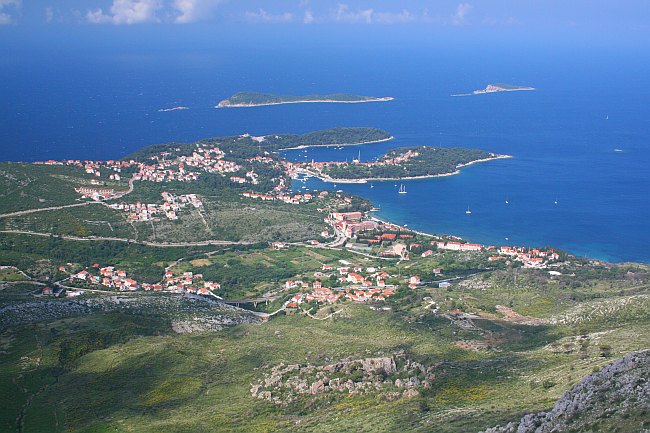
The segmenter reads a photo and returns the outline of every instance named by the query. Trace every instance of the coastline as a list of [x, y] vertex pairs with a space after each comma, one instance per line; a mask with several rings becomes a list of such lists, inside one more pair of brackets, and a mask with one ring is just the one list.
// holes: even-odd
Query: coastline
[[389, 141], [395, 138], [391, 136], [384, 139], [375, 140], [363, 142], [354, 143], [334, 144], [325, 144], [303, 145], [293, 147], [278, 149], [278, 151], [295, 150], [316, 147], [340, 147], [355, 146], [376, 143]]
[[274, 102], [251, 104], [223, 104], [223, 100], [213, 107], [215, 108], [240, 108], [277, 105], [291, 104], [306, 103], [346, 103], [350, 104], [355, 103], [383, 102], [394, 100], [394, 97], [381, 97], [379, 98], [375, 98], [364, 100], [351, 101], [331, 100], [302, 100], [292, 101]]
[[464, 164], [457, 165], [455, 171], [446, 173], [425, 175], [394, 178], [363, 178], [357, 179], [333, 178], [328, 175], [325, 175], [321, 173], [316, 173], [310, 170], [302, 168], [296, 171], [315, 177], [325, 182], [347, 184], [364, 184], [373, 181], [381, 182], [384, 181], [393, 181], [416, 180], [452, 176], [462, 173], [459, 169], [473, 164], [491, 161], [501, 159], [508, 159], [514, 157], [510, 155], [497, 155], [494, 157], [486, 158], [469, 162]]
[[[370, 216], [370, 219], [376, 222], [380, 223], [387, 224], [399, 227], [402, 229], [407, 230], [416, 234], [427, 237], [433, 238], [437, 237], [435, 235], [410, 228], [404, 225], [399, 224], [374, 216]], [[370, 212], [376, 212], [375, 210], [371, 210]]]

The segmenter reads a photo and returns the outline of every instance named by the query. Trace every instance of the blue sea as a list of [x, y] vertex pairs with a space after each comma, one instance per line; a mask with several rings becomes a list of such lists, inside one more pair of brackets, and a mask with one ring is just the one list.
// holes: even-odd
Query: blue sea
[[[324, 148], [290, 151], [285, 155], [292, 160], [323, 160], [372, 159], [397, 146], [417, 145], [476, 147], [514, 157], [471, 166], [455, 176], [404, 182], [408, 195], [398, 195], [396, 182], [336, 186], [311, 179], [304, 185], [310, 189], [340, 189], [369, 198], [379, 209], [378, 216], [422, 231], [458, 235], [483, 244], [554, 246], [578, 255], [613, 261], [650, 261], [650, 85], [650, 60], [645, 56], [612, 48], [605, 50], [546, 49], [539, 46], [505, 52], [499, 47], [450, 48], [444, 44], [364, 48], [344, 46], [317, 49], [277, 47], [263, 50], [222, 46], [211, 49], [152, 51], [88, 50], [5, 55], [0, 58], [0, 140], [3, 160], [29, 161], [71, 158], [101, 159], [118, 158], [145, 145], [175, 141], [187, 142], [206, 137], [241, 134], [299, 133], [338, 126], [375, 126], [393, 133], [393, 141], [345, 148]], [[213, 109], [216, 102], [240, 90], [293, 94], [343, 92], [396, 98], [392, 102], [360, 104], [302, 104], [241, 109]], [[534, 86], [538, 90], [450, 98], [451, 94], [471, 91], [495, 82]], [[179, 105], [190, 107], [184, 111], [158, 112]]]

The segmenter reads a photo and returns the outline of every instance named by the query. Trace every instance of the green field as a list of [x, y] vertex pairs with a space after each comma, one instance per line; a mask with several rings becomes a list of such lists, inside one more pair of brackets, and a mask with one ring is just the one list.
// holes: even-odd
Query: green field
[[219, 293], [226, 299], [241, 299], [258, 297], [267, 291], [280, 288], [288, 279], [297, 280], [314, 281], [313, 272], [321, 270], [323, 264], [339, 265], [337, 261], [343, 259], [360, 266], [370, 266], [374, 263], [369, 259], [364, 257], [360, 258], [347, 252], [323, 249], [295, 248], [284, 249], [278, 251], [265, 248], [251, 251], [235, 251], [223, 250], [192, 261], [184, 261], [170, 269], [177, 274], [190, 270], [194, 272], [203, 274], [206, 280], [221, 282], [223, 291]]
[[3, 269], [0, 269], [0, 282], [14, 282], [23, 281], [26, 279], [24, 275], [15, 268], [7, 268]]
[[[253, 168], [261, 173], [259, 185], [234, 185], [227, 176], [202, 174], [196, 182], [136, 182], [133, 191], [118, 201], [161, 203], [161, 191], [200, 194], [203, 208], [185, 207], [174, 222], [163, 217], [137, 223], [101, 203], [3, 216], [0, 223], [0, 345], [0, 431], [33, 432], [295, 432], [474, 432], [521, 418], [522, 414], [544, 410], [585, 376], [629, 352], [650, 347], [650, 272], [646, 265], [604, 263], [562, 255], [564, 260], [553, 267], [559, 274], [488, 261], [490, 251], [477, 253], [434, 251], [429, 258], [419, 256], [431, 239], [417, 234], [398, 238], [412, 248], [410, 260], [375, 257], [340, 248], [309, 247], [299, 242], [318, 238], [329, 210], [368, 210], [369, 202], [333, 193], [299, 206], [241, 197], [248, 187], [266, 192], [284, 177], [277, 153], [260, 163], [262, 144], [248, 135], [204, 140], [200, 145], [221, 147], [245, 171]], [[3, 213], [81, 203], [74, 188], [91, 182], [82, 168], [4, 163], [0, 165], [0, 207]], [[117, 267], [141, 283], [158, 283], [167, 269], [178, 275], [189, 271], [222, 285], [216, 294], [237, 304], [243, 299], [255, 300], [242, 309], [216, 302], [214, 298], [161, 292], [110, 292], [88, 283], [79, 297], [43, 295], [42, 287], [84, 283], [69, 282], [70, 275], [86, 268], [96, 275], [95, 265]], [[386, 281], [396, 292], [385, 300], [358, 304], [344, 298], [333, 305], [319, 305], [314, 301], [282, 309], [291, 296], [313, 290], [299, 287], [286, 289], [286, 280], [321, 281], [324, 287], [344, 286], [335, 267], [342, 265], [387, 271]], [[298, 136], [275, 136], [265, 144], [271, 148], [385, 134], [377, 129], [329, 130]], [[483, 151], [418, 148], [428, 165], [407, 170], [455, 169], [456, 165], [485, 155]], [[648, 413], [624, 409], [593, 425], [601, 429], [642, 425]], [[143, 160], [166, 150], [172, 158], [196, 149], [196, 144], [171, 144], [148, 147], [130, 156]], [[232, 242], [215, 246], [197, 245], [207, 239]], [[326, 275], [313, 275], [326, 264], [335, 268]], [[411, 276], [420, 276], [422, 284], [408, 287]], [[270, 241], [290, 242], [280, 249], [271, 248]], [[357, 240], [362, 247], [379, 231]], [[441, 280], [450, 280], [450, 287], [439, 288]], [[126, 188], [116, 181], [110, 187]]]
[[[336, 306], [337, 314], [324, 321], [300, 315], [277, 315], [263, 324], [243, 324], [207, 332], [175, 334], [169, 321], [190, 319], [209, 312], [182, 310], [163, 303], [165, 296], [127, 295], [143, 299], [137, 306], [83, 314], [52, 315], [53, 308], [66, 300], [33, 300], [34, 286], [18, 282], [0, 291], [3, 308], [25, 305], [17, 317], [50, 304], [47, 315], [35, 314], [28, 324], [5, 327], [0, 331], [0, 424], [3, 430], [30, 432], [55, 431], [103, 432], [206, 431], [408, 431], [461, 432], [476, 431], [521, 417], [523, 413], [543, 410], [586, 375], [630, 351], [650, 346], [650, 298], [647, 267], [639, 265], [577, 265], [562, 270], [567, 274], [552, 278], [536, 270], [493, 271], [455, 282], [448, 290], [426, 285], [414, 290], [402, 288], [384, 304], [361, 305], [344, 302]], [[222, 282], [227, 296], [258, 296], [292, 278], [308, 280], [324, 263], [336, 266], [341, 258], [361, 267], [382, 266], [382, 270], [407, 276], [450, 261], [449, 254], [396, 265], [395, 261], [377, 261], [343, 251], [294, 247], [277, 251], [261, 246], [236, 249], [198, 249], [190, 255], [183, 250], [111, 245], [78, 251], [79, 242], [63, 241], [63, 245], [26, 241], [24, 236], [11, 236], [11, 253], [34, 258], [52, 248], [62, 260], [83, 262], [82, 257], [105, 253], [104, 261], [133, 269], [160, 266], [182, 257], [172, 271], [203, 273], [205, 278]], [[253, 397], [250, 386], [266, 381], [274, 367], [295, 364], [307, 369], [378, 356], [419, 363], [435, 374], [431, 388], [420, 387], [416, 396], [406, 397], [392, 381], [375, 391], [358, 393], [332, 391], [302, 394], [286, 404]], [[538, 324], [521, 324], [493, 310], [496, 304], [508, 306]], [[455, 271], [472, 271], [475, 262], [458, 260]], [[452, 308], [475, 314], [473, 320], [449, 314]], [[366, 375], [339, 376], [364, 383]], [[388, 381], [404, 376], [399, 372], [388, 375]], [[629, 423], [644, 415], [632, 414]]]
[[190, 258], [203, 255], [207, 251], [215, 251], [217, 247], [180, 247], [152, 248], [137, 244], [131, 244], [123, 242], [105, 241], [88, 242], [63, 240], [59, 238], [9, 234], [0, 234], [0, 263], [15, 266], [41, 281], [58, 280], [68, 275], [57, 270], [59, 266], [65, 266], [69, 271], [78, 271], [97, 262], [103, 266], [114, 265], [125, 270], [137, 280], [151, 283], [160, 281], [165, 266], [174, 262], [180, 258]]
[[[1, 335], [5, 352], [2, 365], [2, 425], [12, 430], [17, 412], [23, 411], [23, 431], [296, 431], [395, 431], [400, 430], [454, 432], [475, 431], [519, 416], [526, 411], [544, 409], [582, 376], [607, 362], [594, 342], [587, 350], [557, 353], [547, 349], [535, 330], [511, 328], [492, 332], [503, 336], [514, 332], [526, 339], [532, 331], [533, 342], [513, 353], [505, 345], [500, 352], [473, 353], [458, 349], [451, 344], [458, 337], [443, 323], [411, 324], [391, 314], [380, 314], [356, 305], [336, 320], [323, 322], [294, 316], [277, 318], [264, 325], [242, 325], [227, 331], [207, 334], [174, 336], [156, 334], [155, 321], [137, 322], [133, 318], [100, 316], [59, 321], [5, 332]], [[405, 350], [418, 361], [436, 368], [435, 387], [416, 398], [387, 400], [380, 395], [325, 395], [307, 397], [285, 408], [251, 397], [248, 384], [261, 380], [271, 365], [296, 363], [320, 365], [341, 359], [383, 355]], [[615, 355], [649, 345], [647, 322], [632, 329], [616, 329], [596, 339], [598, 345], [609, 344]], [[572, 341], [575, 337], [545, 334], [560, 344]], [[465, 338], [479, 337], [477, 332], [463, 332]], [[34, 399], [24, 410], [29, 396]], [[34, 337], [25, 340], [26, 332]]]
[[0, 213], [6, 213], [30, 209], [50, 207], [75, 203], [80, 196], [73, 189], [87, 182], [83, 170], [60, 166], [49, 166], [18, 163], [2, 162], [0, 166]]

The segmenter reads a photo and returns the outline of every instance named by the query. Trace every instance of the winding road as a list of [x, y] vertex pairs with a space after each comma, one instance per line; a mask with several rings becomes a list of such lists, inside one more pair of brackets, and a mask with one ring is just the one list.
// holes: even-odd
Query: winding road
[[[0, 218], [19, 216], [39, 212], [57, 210], [74, 207], [79, 207], [86, 206], [92, 204], [101, 204], [105, 206], [109, 206], [103, 201], [86, 201], [84, 202], [50, 207], [42, 208], [31, 209], [13, 212], [4, 214], [0, 214]], [[129, 194], [133, 191], [134, 187], [134, 181], [132, 178], [128, 180], [129, 188], [122, 192], [115, 195], [114, 199], [123, 197]]]

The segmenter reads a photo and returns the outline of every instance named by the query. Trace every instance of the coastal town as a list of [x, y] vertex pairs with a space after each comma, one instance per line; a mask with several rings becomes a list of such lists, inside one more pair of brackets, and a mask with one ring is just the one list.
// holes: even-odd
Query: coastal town
[[0, 0], [1, 126], [0, 199], [0, 433], [650, 433], [650, 60], [650, 0], [604, 1], [458, 1]]
[[[327, 178], [334, 168], [353, 166], [358, 169], [365, 170], [402, 170], [421, 164], [420, 159], [446, 155], [459, 161], [447, 169], [456, 172], [460, 166], [501, 156], [480, 151], [470, 153], [424, 147], [399, 149], [390, 152], [374, 161], [292, 163], [258, 148], [251, 154], [243, 154], [231, 159], [232, 150], [225, 150], [213, 143], [204, 143], [185, 150], [173, 148], [147, 155], [146, 162], [134, 158], [121, 161], [111, 160], [105, 162], [75, 160], [47, 161], [40, 164], [69, 166], [81, 170], [90, 179], [75, 189], [82, 198], [100, 202], [111, 209], [122, 213], [129, 222], [155, 222], [162, 219], [173, 221], [181, 219], [188, 208], [202, 213], [206, 205], [200, 194], [161, 191], [161, 201], [125, 200], [136, 182], [147, 184], [196, 183], [201, 176], [218, 176], [234, 187], [243, 201], [275, 202], [292, 205], [311, 206], [324, 215], [321, 220], [326, 226], [318, 238], [302, 242], [270, 242], [270, 251], [280, 251], [290, 248], [327, 248], [351, 253], [372, 261], [364, 265], [341, 259], [336, 263], [323, 262], [320, 269], [308, 275], [300, 274], [280, 282], [270, 291], [266, 301], [284, 299], [282, 307], [287, 313], [308, 312], [318, 305], [332, 305], [344, 302], [361, 303], [384, 303], [401, 290], [447, 288], [463, 277], [445, 269], [443, 258], [450, 254], [472, 254], [487, 269], [507, 267], [542, 270], [556, 267], [561, 261], [560, 253], [553, 250], [508, 246], [480, 245], [451, 235], [439, 236], [422, 233], [378, 219], [366, 210], [339, 210], [352, 206], [353, 198], [340, 191], [291, 191], [290, 179], [303, 175]], [[117, 267], [94, 265], [69, 274], [67, 280], [69, 285], [68, 296], [77, 296], [86, 290], [145, 291], [208, 296], [220, 299], [229, 289], [228, 285], [204, 280], [202, 274], [185, 269], [179, 273], [172, 268], [167, 270], [157, 283], [139, 282]], [[265, 138], [245, 134], [235, 139], [259, 147]], [[400, 272], [400, 265], [409, 270], [409, 263], [418, 263], [419, 272]], [[268, 180], [265, 169], [276, 174]], [[123, 189], [125, 180], [129, 185], [129, 190]], [[433, 264], [426, 270], [429, 261]]]
[[[327, 248], [327, 239], [343, 237], [341, 250], [360, 255], [366, 262], [342, 259], [321, 263], [320, 269], [284, 280], [270, 289], [267, 296], [257, 300], [267, 302], [284, 299], [280, 309], [288, 314], [308, 314], [323, 306], [345, 303], [384, 304], [400, 290], [425, 290], [448, 289], [464, 278], [437, 264], [447, 254], [471, 254], [484, 261], [488, 267], [514, 266], [534, 270], [546, 270], [551, 277], [561, 275], [558, 269], [562, 262], [560, 254], [555, 250], [509, 246], [488, 246], [467, 242], [457, 237], [428, 235], [376, 219], [365, 212], [331, 212], [324, 218], [334, 235], [325, 230], [320, 240], [313, 240], [303, 244], [271, 243], [267, 250], [280, 252], [293, 248]], [[221, 300], [229, 287], [206, 279], [203, 275], [189, 270], [168, 268], [157, 283], [144, 283], [132, 278], [126, 271], [115, 266], [101, 266], [97, 264], [72, 272], [65, 266], [60, 266], [60, 271], [68, 274], [67, 283], [60, 282], [59, 287], [66, 287], [65, 295], [73, 297], [98, 290], [124, 292], [142, 291], [205, 296]], [[195, 197], [180, 198], [165, 194], [166, 204], [181, 202], [189, 205]], [[408, 272], [411, 262], [417, 264], [416, 269], [427, 269], [425, 273]], [[41, 295], [53, 294], [53, 288], [47, 287], [42, 290]], [[398, 272], [401, 263], [405, 272]], [[432, 265], [426, 266], [429, 260]]]

